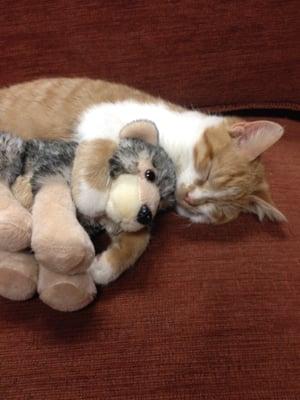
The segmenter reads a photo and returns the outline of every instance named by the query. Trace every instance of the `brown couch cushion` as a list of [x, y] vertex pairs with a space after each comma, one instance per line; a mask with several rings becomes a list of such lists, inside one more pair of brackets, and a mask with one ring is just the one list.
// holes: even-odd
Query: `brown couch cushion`
[[[136, 267], [103, 292], [92, 306], [76, 314], [58, 314], [35, 299], [24, 303], [15, 303], [0, 299], [0, 400], [144, 399], [183, 400], [295, 400], [300, 398], [299, 363], [300, 336], [299, 295], [300, 203], [299, 121], [280, 120], [287, 128], [286, 136], [265, 157], [276, 203], [289, 219], [289, 225], [279, 226], [268, 222], [261, 224], [252, 216], [245, 216], [230, 224], [218, 227], [193, 225], [173, 214], [161, 216], [157, 223], [151, 245]], [[223, 109], [270, 106], [300, 110], [299, 5], [297, 1], [186, 1], [150, 2], [71, 0], [46, 2], [1, 0], [0, 5], [0, 81], [2, 85], [39, 77], [60, 75], [71, 76], [85, 75], [124, 82], [185, 105]]]
[[181, 104], [221, 109], [255, 107], [276, 107], [300, 110], [300, 53], [299, 48], [300, 26], [299, 2], [295, 0], [290, 1], [256, 0], [249, 2], [196, 0], [192, 1], [119, 1], [73, 0], [44, 2], [23, 0], [19, 1], [2, 0], [0, 6], [0, 81], [2, 85], [44, 76], [64, 75], [68, 76], [81, 75], [119, 81], [133, 85]]
[[150, 247], [136, 266], [109, 287], [105, 288], [95, 303], [83, 311], [72, 314], [60, 314], [46, 307], [37, 299], [20, 304], [0, 299], [0, 398], [4, 400], [104, 399], [183, 400], [193, 399], [218, 400], [295, 400], [300, 398], [300, 373], [299, 352], [300, 348], [299, 279], [300, 222], [299, 217], [300, 191], [299, 137], [300, 123], [282, 119], [278, 121], [286, 127], [286, 135], [265, 157], [275, 201], [289, 220], [289, 224], [279, 225], [267, 222], [260, 224], [255, 217], [245, 215], [234, 222], [223, 226], [192, 225], [174, 214], [167, 214], [159, 218]]

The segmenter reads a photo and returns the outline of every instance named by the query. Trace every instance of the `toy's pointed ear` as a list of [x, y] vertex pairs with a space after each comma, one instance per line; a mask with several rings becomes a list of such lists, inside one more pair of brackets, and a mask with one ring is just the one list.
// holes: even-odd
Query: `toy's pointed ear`
[[229, 132], [234, 139], [236, 145], [240, 152], [246, 156], [250, 162], [259, 156], [266, 150], [279, 140], [283, 134], [284, 130], [282, 126], [274, 122], [268, 121], [259, 121], [247, 122], [243, 121], [235, 124], [230, 127]]
[[144, 141], [153, 145], [157, 145], [159, 140], [159, 135], [158, 130], [155, 124], [148, 120], [136, 120], [124, 126], [120, 132], [120, 138], [133, 138], [140, 139]]

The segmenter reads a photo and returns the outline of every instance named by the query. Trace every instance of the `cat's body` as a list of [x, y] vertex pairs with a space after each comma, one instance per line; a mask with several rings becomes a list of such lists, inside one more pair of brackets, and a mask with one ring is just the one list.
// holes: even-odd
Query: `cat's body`
[[242, 211], [254, 212], [261, 218], [265, 215], [276, 220], [282, 220], [283, 216], [271, 205], [271, 200], [263, 169], [257, 157], [267, 148], [279, 139], [284, 131], [279, 125], [267, 122], [257, 123], [243, 123], [230, 118], [220, 117], [187, 110], [128, 87], [99, 80], [61, 78], [40, 80], [14, 86], [0, 90], [0, 130], [7, 131], [24, 138], [71, 139], [81, 141], [90, 141], [96, 139], [118, 139], [118, 132], [123, 125], [135, 119], [145, 119], [153, 121], [157, 126], [160, 133], [160, 143], [176, 165], [178, 211], [195, 222], [205, 222], [222, 223], [233, 219]]

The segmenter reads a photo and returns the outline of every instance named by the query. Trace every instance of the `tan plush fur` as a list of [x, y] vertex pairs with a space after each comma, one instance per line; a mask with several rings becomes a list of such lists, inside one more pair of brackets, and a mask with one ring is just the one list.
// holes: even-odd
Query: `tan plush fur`
[[5, 183], [0, 182], [0, 237], [1, 249], [14, 252], [24, 249], [30, 246], [31, 234], [32, 227], [31, 224], [31, 217], [28, 211], [22, 207], [12, 194], [11, 192]]

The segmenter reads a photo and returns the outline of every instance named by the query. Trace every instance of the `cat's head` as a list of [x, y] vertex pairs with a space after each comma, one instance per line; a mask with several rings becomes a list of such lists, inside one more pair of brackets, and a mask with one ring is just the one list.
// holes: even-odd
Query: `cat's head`
[[277, 141], [283, 134], [284, 130], [279, 124], [268, 121], [260, 121], [246, 122], [235, 118], [229, 117], [224, 119], [221, 124], [207, 129], [199, 139], [194, 148], [194, 160], [193, 173], [190, 173], [189, 179], [185, 176], [182, 181], [178, 181], [177, 198], [178, 210], [179, 214], [188, 217], [194, 222], [221, 224], [236, 218], [242, 212], [248, 212], [255, 213], [261, 221], [265, 217], [275, 221], [282, 221], [286, 220], [284, 216], [273, 204], [262, 164], [260, 160], [260, 155]]

